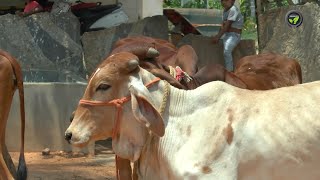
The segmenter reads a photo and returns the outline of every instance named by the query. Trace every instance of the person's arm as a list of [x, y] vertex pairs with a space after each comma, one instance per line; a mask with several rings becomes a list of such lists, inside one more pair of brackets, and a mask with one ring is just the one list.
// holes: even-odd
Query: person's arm
[[221, 37], [224, 33], [229, 31], [230, 28], [232, 23], [235, 21], [236, 21], [236, 19], [239, 13], [235, 7], [232, 7], [230, 10], [230, 11], [227, 18], [223, 23], [217, 35], [214, 36], [212, 41], [214, 42], [212, 43], [217, 43]]
[[230, 28], [233, 21], [228, 20], [224, 22], [220, 28], [218, 34], [213, 37], [213, 42], [216, 43], [217, 43], [222, 36], [226, 31], [227, 33]]

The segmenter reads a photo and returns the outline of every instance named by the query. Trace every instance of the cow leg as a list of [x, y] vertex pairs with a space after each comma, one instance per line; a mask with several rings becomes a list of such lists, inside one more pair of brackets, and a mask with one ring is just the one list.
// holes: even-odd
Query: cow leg
[[225, 82], [236, 87], [238, 87], [244, 89], [248, 89], [248, 87], [241, 79], [231, 72], [226, 71], [225, 76]]
[[195, 75], [198, 70], [197, 64], [198, 62], [198, 57], [194, 49], [189, 45], [184, 45], [179, 48], [177, 53], [176, 56], [176, 65], [182, 67], [180, 68], [191, 76]]
[[153, 69], [149, 70], [152, 74], [160, 78], [160, 79], [165, 80], [170, 84], [175, 87], [181, 89], [186, 89], [186, 87], [184, 86], [177, 80], [167, 72], [165, 70], [161, 69]]
[[212, 81], [225, 81], [225, 69], [222, 65], [218, 64], [211, 64], [207, 65], [202, 68], [195, 74], [193, 78], [198, 82], [199, 86]]
[[242, 80], [232, 73], [226, 70], [222, 65], [218, 64], [210, 64], [205, 66], [198, 71], [193, 78], [197, 82], [198, 86], [200, 86], [206, 83], [213, 81], [222, 81], [234, 86], [237, 87], [245, 89], [247, 88], [247, 86]]
[[[14, 175], [16, 175], [15, 168], [10, 156], [5, 145], [5, 132], [2, 127], [1, 131], [2, 130], [3, 130], [1, 134], [0, 141], [1, 141], [0, 146], [0, 179], [5, 179], [12, 180], [14, 179]], [[5, 128], [6, 123], [2, 124]]]
[[138, 169], [138, 164], [136, 161], [133, 166], [133, 171], [132, 180], [138, 180], [138, 173], [137, 175], [138, 171], [137, 173]]
[[[0, 149], [0, 179], [10, 180], [14, 178], [9, 169], [4, 158], [4, 155], [8, 159], [5, 144], [5, 133], [6, 125], [11, 105], [14, 92], [15, 91], [13, 77], [13, 71], [12, 67], [10, 63], [7, 59], [1, 58], [0, 59], [0, 90], [1, 94], [0, 99]], [[9, 165], [10, 168], [13, 165]]]
[[2, 152], [4, 159], [5, 162], [10, 172], [13, 177], [16, 177], [16, 173], [17, 174], [15, 166], [9, 153], [5, 144], [2, 148]]
[[119, 180], [132, 180], [132, 170], [131, 165], [129, 160], [121, 158], [117, 156], [116, 157], [116, 161], [117, 167], [119, 170], [118, 174]]

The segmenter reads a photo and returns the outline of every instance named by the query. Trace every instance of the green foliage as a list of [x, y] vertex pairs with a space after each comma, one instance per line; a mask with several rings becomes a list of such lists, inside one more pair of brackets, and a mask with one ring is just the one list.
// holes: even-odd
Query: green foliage
[[184, 8], [206, 8], [206, 3], [202, 0], [194, 0], [196, 1], [191, 1], [187, 3], [182, 7]]
[[256, 19], [251, 17], [249, 17], [249, 19], [248, 17], [244, 23], [243, 30], [245, 31], [249, 31], [251, 32], [256, 30]]
[[[165, 8], [206, 8], [206, 2], [203, 0], [194, 0], [189, 2], [183, 6], [181, 7], [181, 0], [165, 0], [163, 4], [164, 9]], [[220, 0], [208, 0], [208, 8], [211, 9], [223, 9], [221, 4]]]
[[209, 4], [208, 2], [209, 6], [209, 8], [212, 9], [221, 9], [222, 11], [223, 8], [221, 4], [221, 1], [219, 0], [209, 0]]
[[181, 6], [181, 0], [165, 0], [163, 3], [163, 8], [180, 8]]

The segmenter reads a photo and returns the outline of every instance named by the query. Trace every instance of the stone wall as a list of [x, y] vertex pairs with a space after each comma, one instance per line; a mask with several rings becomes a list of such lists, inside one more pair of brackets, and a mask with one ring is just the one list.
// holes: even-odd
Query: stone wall
[[78, 19], [71, 13], [63, 13], [57, 16], [46, 13], [39, 13], [26, 17], [22, 17], [9, 14], [0, 16], [0, 48], [8, 52], [17, 58], [22, 67], [23, 70], [36, 69], [62, 71], [70, 71], [84, 77], [84, 71], [82, 63], [83, 52], [80, 40], [80, 25]]
[[[25, 132], [25, 152], [39, 151], [48, 148], [54, 151], [61, 151], [59, 150], [70, 151], [73, 147], [65, 141], [64, 134], [70, 123], [70, 116], [77, 106], [79, 101], [83, 94], [87, 84], [83, 83], [24, 83], [26, 121], [25, 123], [26, 127]], [[20, 120], [19, 97], [17, 91], [14, 96], [10, 112], [7, 123], [6, 138], [6, 144], [10, 152], [11, 151], [19, 151], [20, 147], [20, 128], [21, 124]]]
[[134, 23], [121, 24], [120, 26], [115, 27], [93, 32], [87, 32], [83, 34], [82, 39], [83, 48], [84, 48], [85, 63], [88, 74], [91, 74], [97, 66], [111, 51], [113, 44], [118, 40], [130, 36], [137, 36], [142, 35], [168, 40], [168, 22], [166, 17], [162, 16], [155, 16], [151, 17], [148, 17]]
[[[185, 44], [191, 45], [195, 50], [198, 56], [199, 60], [199, 67], [202, 67], [207, 64], [217, 63], [218, 64], [224, 65], [223, 48], [223, 43], [221, 42], [217, 43], [219, 44], [214, 44], [211, 42], [213, 38], [200, 35], [196, 35], [190, 34], [181, 39], [177, 46], [181, 46]], [[245, 56], [250, 55], [256, 54], [255, 45], [255, 41], [253, 40], [241, 40], [239, 44], [234, 50], [233, 52], [234, 64], [236, 64], [239, 59]]]
[[[306, 3], [308, 4], [285, 7], [269, 11], [259, 16], [259, 27], [258, 31], [260, 48], [262, 52], [273, 52], [286, 55], [291, 58], [294, 58], [299, 61], [302, 69], [303, 82], [308, 82], [318, 80], [320, 80], [320, 46], [318, 45], [320, 41], [320, 19], [318, 18], [320, 15], [320, 7], [314, 3]], [[297, 10], [302, 14], [304, 21], [303, 19], [302, 25], [296, 28], [289, 27], [284, 18], [289, 10]]]

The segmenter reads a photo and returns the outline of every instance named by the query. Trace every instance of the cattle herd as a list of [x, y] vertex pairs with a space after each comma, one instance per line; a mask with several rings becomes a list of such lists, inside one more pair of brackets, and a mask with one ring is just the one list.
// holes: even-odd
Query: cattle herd
[[[73, 119], [65, 134], [65, 139], [71, 144], [78, 147], [84, 147], [90, 142], [112, 137], [112, 144], [116, 157], [117, 179], [123, 180], [134, 179], [158, 180], [169, 179], [212, 179], [231, 180], [242, 179], [246, 180], [275, 179], [320, 179], [320, 171], [316, 170], [320, 157], [320, 113], [320, 82], [302, 83], [301, 67], [297, 61], [278, 54], [268, 53], [243, 57], [236, 65], [233, 73], [218, 64], [210, 64], [198, 68], [198, 57], [191, 45], [185, 45], [178, 48], [168, 41], [142, 36], [121, 39], [114, 44], [112, 52], [101, 63], [90, 77], [85, 92], [74, 113]], [[27, 175], [26, 165], [24, 161], [24, 118], [23, 85], [21, 71], [17, 61], [6, 52], [0, 51], [0, 133], [0, 179], [26, 179]], [[20, 158], [17, 173], [8, 166], [7, 152], [4, 141], [6, 123], [15, 88], [19, 89], [21, 107], [22, 137]]]

